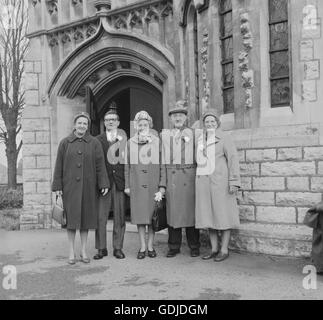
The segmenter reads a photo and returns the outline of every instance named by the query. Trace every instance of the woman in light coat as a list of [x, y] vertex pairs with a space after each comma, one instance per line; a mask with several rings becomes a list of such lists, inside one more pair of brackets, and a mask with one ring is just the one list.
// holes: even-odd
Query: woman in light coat
[[[237, 228], [240, 224], [239, 219], [239, 214], [236, 197], [236, 193], [240, 186], [239, 160], [236, 149], [230, 135], [221, 130], [219, 118], [214, 111], [208, 110], [202, 117], [204, 131], [197, 139], [197, 162], [196, 185], [196, 228], [203, 229], [208, 229], [212, 250], [213, 251], [202, 258], [205, 260], [214, 258], [215, 261], [222, 261], [229, 256], [228, 247], [231, 233], [231, 229]], [[219, 243], [218, 234], [221, 230], [221, 248]]]
[[159, 190], [160, 175], [159, 146], [159, 138], [157, 132], [152, 130], [152, 119], [146, 111], [139, 111], [135, 117], [134, 122], [136, 133], [128, 142], [127, 149], [127, 163], [125, 166], [125, 194], [130, 195], [131, 217], [131, 222], [137, 225], [140, 243], [140, 249], [137, 255], [138, 260], [146, 257], [146, 242], [145, 240], [146, 226], [148, 226], [148, 257], [155, 258], [157, 254], [153, 246], [154, 238], [154, 232], [152, 228], [152, 217], [154, 210], [156, 193], [158, 193], [158, 197], [162, 197], [161, 190], [164, 194], [164, 189]]

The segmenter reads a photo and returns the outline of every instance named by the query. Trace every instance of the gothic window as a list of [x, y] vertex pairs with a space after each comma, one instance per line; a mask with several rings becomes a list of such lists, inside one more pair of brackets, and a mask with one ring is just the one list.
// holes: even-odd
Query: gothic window
[[234, 84], [233, 61], [233, 34], [232, 11], [232, 4], [231, 0], [221, 0], [219, 9], [220, 15], [220, 27], [221, 53], [222, 75], [222, 89], [223, 97], [224, 113], [234, 113]]
[[270, 57], [270, 71], [271, 93], [271, 106], [274, 107], [290, 106], [290, 60], [288, 20], [288, 0], [269, 0], [269, 22], [270, 44], [270, 49], [269, 53]]

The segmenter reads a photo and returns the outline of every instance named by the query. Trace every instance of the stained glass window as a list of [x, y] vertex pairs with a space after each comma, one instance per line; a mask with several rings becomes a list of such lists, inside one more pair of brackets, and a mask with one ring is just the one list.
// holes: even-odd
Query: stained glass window
[[234, 85], [233, 62], [233, 34], [232, 11], [232, 4], [231, 0], [220, 0], [220, 36], [222, 52], [222, 56], [221, 60], [222, 66], [222, 89], [223, 95], [224, 113], [230, 113], [234, 112]]
[[271, 107], [290, 106], [290, 60], [288, 20], [288, 0], [269, 0], [269, 21], [270, 43], [270, 70], [271, 92]]

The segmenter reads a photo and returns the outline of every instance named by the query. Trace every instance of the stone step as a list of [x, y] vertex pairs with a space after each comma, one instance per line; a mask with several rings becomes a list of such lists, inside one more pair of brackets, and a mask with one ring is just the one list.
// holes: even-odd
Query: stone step
[[293, 225], [249, 223], [242, 223], [239, 229], [232, 232], [231, 248], [236, 250], [282, 256], [307, 257], [310, 255], [312, 243], [312, 229], [303, 225]]
[[[264, 224], [247, 222], [241, 224], [239, 229], [233, 231], [230, 246], [231, 249], [244, 252], [248, 252], [281, 256], [304, 257], [309, 257], [311, 251], [312, 229], [303, 225]], [[137, 227], [129, 222], [126, 222], [126, 232], [137, 232]], [[112, 220], [109, 220], [107, 226], [108, 231], [113, 231], [113, 224]], [[165, 245], [167, 242], [167, 229], [165, 229], [157, 233], [165, 235]], [[186, 241], [185, 236], [182, 241]]]

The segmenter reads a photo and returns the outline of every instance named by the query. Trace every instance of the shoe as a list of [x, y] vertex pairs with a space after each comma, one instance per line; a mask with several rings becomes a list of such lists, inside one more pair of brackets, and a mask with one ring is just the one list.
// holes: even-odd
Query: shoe
[[148, 250], [148, 257], [153, 258], [155, 258], [157, 255], [156, 251], [153, 249], [152, 251]]
[[212, 252], [203, 256], [202, 258], [203, 260], [207, 260], [214, 259], [217, 255], [219, 252], [219, 251], [215, 252]]
[[68, 264], [72, 265], [76, 264], [76, 259], [74, 258], [75, 259], [70, 259], [68, 260]]
[[228, 258], [229, 257], [229, 253], [224, 253], [220, 252], [214, 259], [214, 261], [219, 262], [224, 260]]
[[97, 260], [101, 259], [106, 256], [108, 256], [108, 252], [107, 249], [99, 249], [97, 254], [92, 258], [96, 260]]
[[125, 257], [125, 256], [122, 250], [120, 249], [114, 249], [113, 253], [113, 257], [114, 256], [118, 259], [124, 259]]
[[191, 251], [191, 255], [190, 253], [191, 257], [197, 257], [201, 254], [200, 253], [199, 249], [192, 249]]
[[90, 258], [83, 258], [82, 254], [81, 256], [80, 254], [81, 262], [82, 262], [86, 264], [90, 263]]
[[137, 255], [137, 259], [144, 259], [146, 255], [146, 251], [143, 251], [143, 252], [139, 250]]
[[180, 250], [178, 249], [170, 249], [167, 254], [166, 257], [175, 257], [179, 252], [180, 254]]

